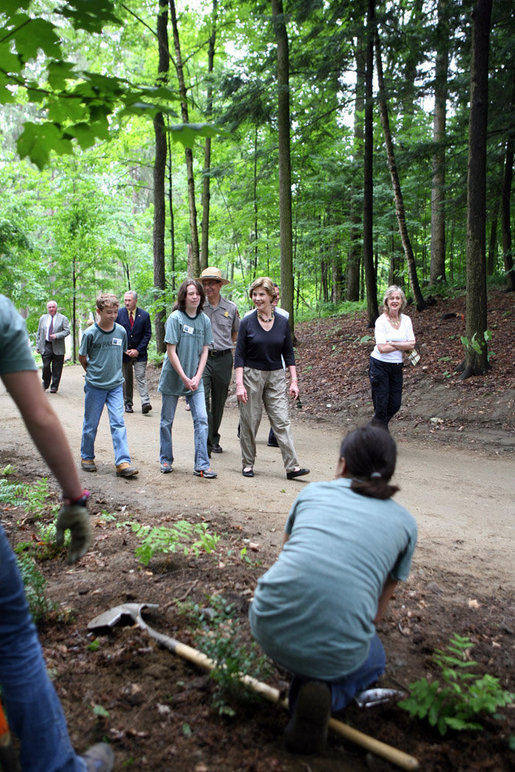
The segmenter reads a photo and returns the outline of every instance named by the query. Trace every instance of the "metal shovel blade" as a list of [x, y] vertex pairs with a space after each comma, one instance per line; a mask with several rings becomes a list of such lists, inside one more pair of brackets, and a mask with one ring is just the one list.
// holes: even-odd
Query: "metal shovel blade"
[[377, 688], [361, 691], [355, 695], [354, 699], [360, 708], [374, 706], [387, 703], [405, 696], [403, 692], [397, 690], [384, 688]]
[[126, 603], [114, 607], [99, 615], [88, 623], [88, 629], [93, 631], [104, 628], [112, 628], [117, 624], [125, 617], [130, 617], [134, 623], [138, 624], [141, 620], [141, 611], [145, 608], [158, 608], [158, 604], [141, 603], [143, 604], [131, 603]]

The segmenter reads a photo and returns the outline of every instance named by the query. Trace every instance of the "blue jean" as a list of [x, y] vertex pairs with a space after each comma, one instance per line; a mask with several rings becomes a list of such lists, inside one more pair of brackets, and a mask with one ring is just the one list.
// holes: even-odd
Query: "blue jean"
[[[194, 437], [195, 453], [194, 470], [200, 471], [209, 469], [210, 465], [207, 447], [208, 431], [208, 418], [206, 408], [204, 390], [197, 390], [188, 394], [187, 399], [190, 408], [194, 426]], [[173, 422], [179, 397], [175, 395], [166, 394], [162, 393], [162, 403], [160, 423], [160, 463], [166, 462], [173, 463], [172, 430]]]
[[84, 418], [81, 445], [81, 459], [91, 460], [95, 459], [94, 444], [100, 419], [105, 405], [107, 405], [111, 433], [115, 457], [116, 466], [124, 462], [131, 462], [128, 446], [126, 427], [124, 421], [124, 408], [123, 389], [122, 384], [110, 390], [99, 389], [86, 382], [84, 387], [85, 398]]
[[71, 744], [62, 707], [47, 673], [36, 629], [31, 617], [25, 595], [24, 588], [15, 557], [11, 549], [4, 531], [0, 525], [0, 684], [2, 688], [2, 698], [11, 730], [19, 738], [21, 749], [20, 761], [24, 772], [86, 772], [86, 763], [76, 755]]
[[[344, 708], [351, 703], [355, 695], [368, 687], [373, 683], [385, 672], [386, 658], [384, 648], [377, 634], [371, 640], [369, 652], [366, 660], [358, 669], [340, 678], [332, 681], [325, 681], [331, 689], [331, 712], [336, 712]], [[292, 710], [299, 687], [308, 680], [315, 680], [296, 675], [292, 679], [289, 698], [290, 710]]]

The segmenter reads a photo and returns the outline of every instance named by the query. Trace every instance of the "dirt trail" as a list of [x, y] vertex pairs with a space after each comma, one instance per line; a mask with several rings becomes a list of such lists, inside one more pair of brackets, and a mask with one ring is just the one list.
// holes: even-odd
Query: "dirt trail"
[[[161, 512], [207, 512], [213, 521], [238, 523], [252, 541], [264, 546], [279, 549], [287, 511], [304, 482], [286, 480], [279, 450], [266, 447], [268, 420], [264, 417], [258, 438], [258, 455], [253, 479], [242, 478], [239, 445], [236, 435], [238, 412], [234, 404], [229, 401], [222, 426], [223, 454], [211, 459], [219, 477], [212, 481], [193, 478], [193, 433], [191, 417], [180, 401], [174, 425], [174, 473], [162, 476], [158, 463], [160, 396], [154, 392], [151, 396], [154, 410], [143, 417], [136, 399], [136, 413], [126, 416], [131, 454], [141, 474], [132, 482], [114, 477], [114, 463], [107, 416], [102, 417], [96, 444], [98, 471], [95, 475], [82, 473], [83, 481], [103, 508], [127, 505], [133, 509]], [[431, 446], [400, 440], [396, 482], [402, 488], [396, 498], [417, 518], [420, 533], [415, 566], [422, 570], [428, 565], [461, 575], [471, 575], [482, 580], [481, 590], [513, 584], [512, 558], [515, 488], [512, 457], [488, 455], [454, 447]], [[294, 438], [300, 463], [310, 467], [311, 473], [306, 482], [327, 479], [333, 477], [342, 431], [339, 426], [305, 420], [294, 420]], [[60, 393], [48, 397], [58, 412], [74, 452], [79, 459], [83, 410], [82, 371], [78, 366], [65, 367]], [[21, 460], [26, 468], [41, 472], [43, 468], [11, 399], [0, 386], [1, 451]]]

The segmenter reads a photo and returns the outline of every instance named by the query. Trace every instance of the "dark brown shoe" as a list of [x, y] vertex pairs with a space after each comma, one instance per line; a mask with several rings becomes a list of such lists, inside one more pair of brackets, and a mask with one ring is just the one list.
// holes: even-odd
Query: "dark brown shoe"
[[300, 686], [291, 718], [285, 730], [285, 743], [288, 750], [293, 753], [302, 754], [320, 753], [325, 749], [329, 722], [331, 711], [331, 691], [329, 685], [320, 681], [307, 681]]

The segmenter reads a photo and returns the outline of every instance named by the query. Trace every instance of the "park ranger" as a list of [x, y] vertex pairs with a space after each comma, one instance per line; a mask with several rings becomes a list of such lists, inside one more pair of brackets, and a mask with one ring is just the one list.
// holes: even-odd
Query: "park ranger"
[[199, 279], [205, 291], [206, 301], [203, 310], [211, 322], [213, 342], [209, 349], [208, 357], [203, 376], [203, 380], [209, 425], [208, 440], [208, 453], [222, 453], [219, 431], [233, 370], [233, 345], [236, 340], [240, 321], [236, 304], [221, 296], [221, 287], [230, 283], [222, 275], [218, 268], [208, 267], [202, 273]]

